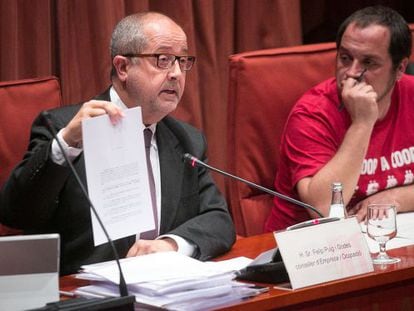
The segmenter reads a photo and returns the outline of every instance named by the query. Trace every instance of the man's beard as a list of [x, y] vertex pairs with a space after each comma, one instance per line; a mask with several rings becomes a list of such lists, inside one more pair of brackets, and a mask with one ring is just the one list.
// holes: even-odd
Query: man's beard
[[385, 89], [382, 93], [378, 95], [377, 102], [378, 104], [382, 100], [391, 92], [394, 87], [397, 80], [397, 70], [395, 70], [392, 74], [391, 78], [389, 80]]

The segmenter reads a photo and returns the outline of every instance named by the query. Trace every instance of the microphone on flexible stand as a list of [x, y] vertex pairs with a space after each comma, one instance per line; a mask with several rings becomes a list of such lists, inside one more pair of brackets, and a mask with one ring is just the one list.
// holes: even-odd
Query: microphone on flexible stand
[[[69, 159], [66, 153], [57, 136], [55, 128], [50, 119], [50, 115], [47, 111], [43, 111], [41, 115], [45, 123], [51, 132], [59, 147], [65, 160], [69, 167], [71, 172], [75, 178], [84, 196], [87, 200], [107, 239], [110, 245], [116, 261], [118, 268], [120, 277], [119, 286], [119, 290], [121, 298], [126, 301], [118, 303], [118, 306], [125, 307], [126, 304], [131, 304], [132, 309], [133, 311], [133, 302], [135, 302], [135, 296], [128, 296], [128, 290], [119, 260], [119, 256], [114, 244], [107, 231], [88, 194], [86, 188], [83, 184], [72, 163]], [[113, 302], [114, 298], [108, 298], [108, 301], [104, 303], [112, 306], [113, 307], [117, 307], [116, 303]], [[81, 301], [78, 306], [87, 308], [92, 306], [84, 306]], [[99, 299], [97, 304], [99, 304], [102, 299]], [[106, 309], [109, 307], [107, 306], [100, 309]], [[92, 301], [89, 298], [85, 301]], [[72, 303], [70, 307], [73, 307], [73, 303]], [[93, 310], [99, 310], [98, 308]]]
[[269, 194], [280, 198], [294, 204], [310, 210], [316, 213], [322, 218], [324, 217], [321, 212], [314, 207], [308, 204], [292, 198], [275, 191], [267, 188], [237, 176], [231, 174], [211, 166], [207, 164], [195, 157], [188, 153], [185, 153], [183, 156], [184, 161], [188, 163], [193, 167], [201, 166], [226, 176], [232, 178], [249, 185], [250, 186], [260, 190]]
[[[279, 283], [289, 281], [289, 277], [281, 256], [279, 249], [277, 247], [261, 254], [249, 265], [243, 269], [237, 272], [237, 278], [239, 279], [257, 282], [272, 283]], [[184, 153], [182, 159], [193, 167], [203, 167], [226, 176], [237, 180], [271, 195], [277, 197], [312, 211], [319, 215], [321, 218], [311, 220], [297, 224], [286, 229], [291, 230], [338, 220], [340, 219], [336, 217], [330, 218], [324, 218], [321, 212], [314, 207], [310, 205], [277, 192], [264, 187], [242, 178], [231, 174], [211, 166], [205, 163], [189, 153]]]

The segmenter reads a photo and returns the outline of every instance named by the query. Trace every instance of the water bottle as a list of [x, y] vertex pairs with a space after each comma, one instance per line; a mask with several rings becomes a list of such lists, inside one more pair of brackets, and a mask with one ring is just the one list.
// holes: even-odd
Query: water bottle
[[344, 204], [342, 190], [343, 190], [342, 183], [338, 182], [334, 182], [332, 185], [332, 196], [330, 208], [329, 213], [329, 217], [333, 217], [346, 218], [347, 216], [346, 210]]

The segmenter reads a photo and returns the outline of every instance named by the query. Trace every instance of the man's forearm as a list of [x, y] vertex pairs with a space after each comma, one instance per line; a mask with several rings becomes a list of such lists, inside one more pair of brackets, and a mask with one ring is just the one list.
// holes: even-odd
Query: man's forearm
[[304, 201], [320, 209], [322, 213], [327, 215], [329, 211], [329, 205], [331, 198], [331, 194], [329, 186], [334, 182], [341, 182], [343, 185], [343, 198], [346, 205], [351, 199], [359, 178], [363, 161], [367, 151], [372, 129], [368, 126], [351, 125], [348, 130], [341, 145], [333, 158], [312, 177], [301, 180], [297, 185], [300, 198]]
[[397, 210], [400, 214], [400, 212], [405, 212], [414, 211], [414, 184], [410, 184], [412, 185], [401, 186], [385, 190], [383, 191], [389, 191], [391, 195], [391, 197], [395, 198], [395, 200], [397, 203]]

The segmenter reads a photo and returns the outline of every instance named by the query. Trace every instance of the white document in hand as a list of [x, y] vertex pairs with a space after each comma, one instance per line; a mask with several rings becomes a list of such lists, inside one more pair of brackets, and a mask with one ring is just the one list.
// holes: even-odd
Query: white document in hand
[[[82, 124], [83, 138], [83, 145], [88, 189], [89, 195], [111, 238], [117, 239], [154, 229], [155, 225], [152, 212], [150, 192], [148, 180], [143, 132], [142, 116], [140, 107], [124, 110], [125, 116], [118, 124], [112, 125], [108, 115], [104, 115], [84, 120]], [[95, 246], [108, 242], [95, 216], [92, 212], [92, 222]]]

